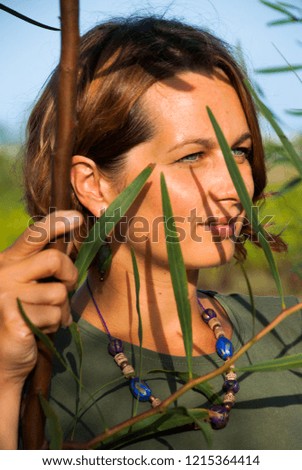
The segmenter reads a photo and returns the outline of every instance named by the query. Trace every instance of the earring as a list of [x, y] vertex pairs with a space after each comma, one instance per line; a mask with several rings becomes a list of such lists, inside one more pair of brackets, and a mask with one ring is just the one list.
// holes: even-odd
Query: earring
[[112, 260], [112, 253], [111, 248], [108, 242], [107, 242], [103, 245], [102, 245], [97, 255], [97, 264], [98, 270], [100, 274], [100, 280], [103, 281], [110, 268]]

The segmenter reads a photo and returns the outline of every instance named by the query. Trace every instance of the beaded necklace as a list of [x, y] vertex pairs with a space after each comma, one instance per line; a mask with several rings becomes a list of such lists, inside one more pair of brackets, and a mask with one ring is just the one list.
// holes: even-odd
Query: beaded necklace
[[[136, 399], [142, 402], [150, 402], [152, 407], [154, 408], [161, 404], [161, 400], [153, 395], [151, 389], [146, 381], [140, 379], [135, 373], [134, 369], [128, 360], [124, 353], [123, 343], [121, 339], [113, 337], [110, 332], [103, 316], [98, 306], [89, 283], [88, 278], [86, 278], [86, 283], [88, 291], [95, 307], [99, 318], [102, 323], [109, 340], [108, 347], [108, 352], [119, 367], [123, 375], [129, 382], [129, 387], [132, 394]], [[223, 385], [224, 396], [222, 405], [213, 405], [209, 408], [212, 412], [209, 418], [209, 421], [213, 429], [218, 430], [223, 428], [227, 425], [229, 418], [229, 414], [235, 402], [235, 395], [239, 390], [239, 384], [236, 376], [233, 363], [226, 372]], [[197, 295], [197, 301], [201, 311], [200, 314], [202, 319], [213, 332], [216, 339], [216, 351], [218, 355], [222, 360], [227, 361], [233, 356], [233, 346], [231, 341], [225, 337], [225, 333], [215, 311], [210, 308], [205, 309]]]

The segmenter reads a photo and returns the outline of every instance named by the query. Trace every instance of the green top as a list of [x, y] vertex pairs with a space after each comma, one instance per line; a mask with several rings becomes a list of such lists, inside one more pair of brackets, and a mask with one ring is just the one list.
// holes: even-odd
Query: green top
[[[78, 441], [87, 441], [104, 431], [104, 425], [111, 427], [131, 417], [138, 404], [138, 412], [150, 409], [150, 403], [139, 403], [132, 397], [127, 380], [123, 378], [120, 370], [107, 351], [108, 338], [105, 334], [82, 319], [77, 319], [81, 335], [83, 352], [82, 378], [83, 384], [80, 403], [78, 405], [78, 386], [70, 373], [66, 372], [60, 364], [55, 363], [51, 389], [51, 403], [59, 417], [64, 431], [64, 439], [70, 439], [73, 431], [73, 438]], [[230, 414], [229, 423], [224, 429], [212, 432], [212, 449], [302, 449], [301, 431], [302, 427], [302, 369], [287, 371], [256, 373], [237, 373], [241, 388], [236, 397], [236, 403]], [[238, 360], [236, 366], [241, 367], [290, 354], [301, 352], [302, 329], [302, 312], [298, 311], [289, 317]], [[160, 369], [180, 371], [186, 371], [186, 358], [166, 355], [149, 350], [142, 349], [142, 378], [146, 379], [154, 395], [164, 399], [181, 386], [180, 380], [171, 375], [161, 372], [147, 373], [151, 370]], [[202, 431], [185, 428], [180, 432], [164, 432], [154, 437], [145, 437], [128, 444], [119, 443], [118, 449], [208, 449], [209, 447]], [[232, 342], [236, 351], [253, 336], [253, 324], [249, 296], [235, 294], [229, 295], [215, 294], [215, 297], [225, 309], [233, 326]], [[281, 310], [280, 298], [272, 297], [255, 297], [256, 312], [255, 333], [267, 325]], [[67, 361], [79, 375], [79, 362], [77, 349], [68, 330], [61, 330], [57, 335], [57, 347], [62, 351]], [[207, 356], [193, 357], [194, 374], [203, 375], [224, 363], [215, 353]], [[202, 393], [196, 390], [188, 392], [178, 400], [177, 406], [198, 407], [208, 407], [209, 404]], [[129, 360], [134, 366], [139, 367], [139, 347], [124, 342], [124, 351]], [[223, 377], [219, 376], [210, 381], [214, 391], [223, 397], [222, 387]], [[286, 301], [287, 307], [296, 304], [298, 300], [290, 296]], [[92, 403], [90, 394], [94, 396], [96, 403]], [[79, 410], [77, 421], [75, 418], [77, 406]]]

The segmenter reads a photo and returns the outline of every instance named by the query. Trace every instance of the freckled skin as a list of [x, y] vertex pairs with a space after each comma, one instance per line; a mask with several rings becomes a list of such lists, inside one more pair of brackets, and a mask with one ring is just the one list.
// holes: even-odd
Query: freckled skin
[[[163, 223], [154, 224], [154, 219], [162, 215], [160, 183], [160, 173], [164, 172], [171, 200], [174, 216], [179, 220], [178, 224], [181, 235], [184, 260], [188, 269], [195, 269], [223, 264], [231, 259], [234, 253], [234, 243], [229, 237], [213, 240], [213, 235], [207, 226], [202, 225], [208, 217], [235, 217], [244, 214], [206, 110], [206, 106], [210, 107], [222, 129], [231, 148], [240, 136], [250, 131], [238, 97], [234, 89], [225, 81], [218, 78], [190, 72], [155, 84], [147, 92], [143, 100], [143, 106], [148, 117], [156, 126], [156, 133], [150, 142], [144, 143], [131, 150], [128, 154], [127, 167], [127, 185], [148, 163], [157, 163], [149, 181], [150, 187], [136, 203], [130, 215], [145, 218], [144, 228], [148, 227], [148, 245], [152, 252], [152, 261], [161, 265], [166, 264], [166, 254]], [[248, 161], [245, 157], [242, 161], [238, 158], [238, 165], [251, 198], [254, 190], [251, 168]], [[146, 236], [134, 237], [137, 224], [128, 232], [137, 253], [146, 256]], [[179, 161], [180, 159], [196, 152], [204, 152], [197, 161]], [[213, 141], [211, 147], [197, 143], [180, 144], [195, 139], [205, 139]], [[251, 139], [247, 138], [239, 147], [251, 147]], [[239, 221], [236, 225], [236, 235], [240, 232], [242, 225]], [[171, 151], [176, 145], [180, 146]]]

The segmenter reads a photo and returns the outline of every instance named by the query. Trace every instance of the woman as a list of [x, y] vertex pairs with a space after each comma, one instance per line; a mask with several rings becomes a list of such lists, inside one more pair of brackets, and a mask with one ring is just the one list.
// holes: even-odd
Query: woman
[[[67, 328], [58, 331], [56, 344], [76, 374], [82, 376], [83, 384], [80, 397], [78, 382], [59, 364], [55, 364], [49, 400], [60, 418], [66, 440], [87, 440], [137, 413], [157, 405], [182, 385], [177, 371], [186, 371], [186, 359], [169, 270], [161, 208], [160, 174], [165, 176], [181, 240], [181, 247], [188, 278], [188, 289], [192, 315], [194, 373], [202, 375], [223, 364], [252, 334], [251, 306], [247, 297], [238, 295], [224, 296], [211, 292], [196, 291], [198, 269], [220, 265], [243, 253], [240, 234], [250, 232], [240, 200], [228, 172], [206, 109], [209, 106], [223, 130], [253, 202], [262, 197], [266, 181], [263, 148], [254, 106], [243, 81], [244, 75], [224, 44], [209, 33], [172, 21], [154, 18], [114, 20], [92, 29], [81, 39], [77, 105], [78, 123], [71, 175], [73, 210], [46, 217], [28, 229], [0, 258], [1, 314], [0, 368], [2, 429], [0, 436], [2, 448], [16, 448], [20, 401], [25, 380], [35, 364], [37, 352], [34, 336], [21, 319], [16, 303], [19, 297], [30, 320], [47, 333], [52, 333], [76, 320], [80, 329], [84, 354], [81, 372], [75, 345]], [[240, 379], [240, 397], [231, 413], [239, 386], [235, 370], [231, 366], [227, 372], [222, 393], [223, 377], [216, 377], [212, 383], [214, 392], [221, 396], [224, 408], [213, 408], [214, 448], [241, 449], [300, 448], [300, 439], [295, 431], [301, 420], [301, 377], [293, 373], [255, 375], [243, 374]], [[75, 251], [90, 225], [91, 217], [97, 218], [126, 186], [150, 163], [156, 166], [143, 190], [108, 241], [112, 256], [111, 266], [105, 273], [99, 271], [97, 259], [91, 267], [86, 281], [72, 297], [72, 316], [67, 299], [77, 282], [77, 271], [69, 257], [54, 250], [42, 251], [54, 237], [68, 231], [73, 232]], [[57, 75], [56, 70], [33, 111], [29, 122], [25, 161], [26, 198], [30, 215], [46, 216], [50, 203], [50, 164], [54, 140], [54, 91]], [[301, 324], [297, 314], [241, 358], [236, 368], [297, 351], [301, 332]], [[191, 425], [144, 437], [141, 433], [131, 442], [120, 441], [117, 447], [133, 449], [199, 449], [207, 446], [204, 436]], [[282, 309], [278, 298], [257, 298], [256, 329], [266, 324]], [[130, 248], [135, 251], [140, 277], [140, 305], [143, 329], [143, 350], [140, 358], [135, 288]], [[178, 407], [207, 408], [211, 406], [199, 390], [189, 392], [177, 401]], [[36, 283], [39, 279], [55, 276], [59, 282]], [[282, 241], [271, 237], [272, 246], [282, 248]], [[217, 340], [224, 342], [218, 357], [215, 351]], [[148, 380], [149, 390], [137, 376]], [[288, 299], [288, 305], [296, 304], [296, 299]]]

